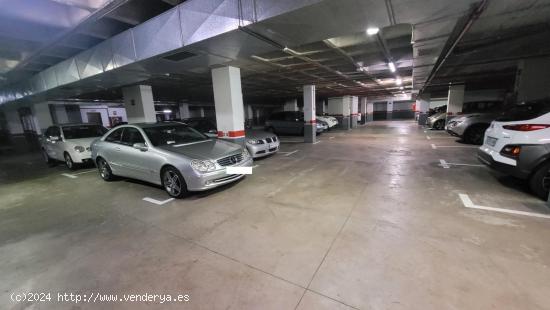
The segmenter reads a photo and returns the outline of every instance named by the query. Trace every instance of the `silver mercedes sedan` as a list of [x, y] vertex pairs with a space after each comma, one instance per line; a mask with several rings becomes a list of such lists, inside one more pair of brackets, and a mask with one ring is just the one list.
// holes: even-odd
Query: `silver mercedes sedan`
[[92, 159], [97, 166], [101, 177], [108, 182], [116, 176], [120, 176], [137, 179], [163, 186], [169, 195], [176, 198], [182, 198], [190, 191], [202, 191], [235, 181], [243, 177], [243, 174], [226, 174], [226, 167], [252, 167], [252, 159], [246, 148], [240, 145], [217, 139], [212, 139], [182, 123], [177, 122], [145, 123], [119, 126], [111, 130], [91, 145]]

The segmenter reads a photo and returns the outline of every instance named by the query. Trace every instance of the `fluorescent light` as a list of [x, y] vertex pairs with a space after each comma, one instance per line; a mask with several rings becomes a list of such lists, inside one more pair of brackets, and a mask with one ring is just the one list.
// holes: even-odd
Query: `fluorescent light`
[[404, 90], [404, 87], [402, 86], [398, 89], [403, 90]]
[[379, 28], [377, 27], [369, 27], [368, 29], [367, 27], [366, 33], [369, 35], [375, 35], [379, 32]]
[[165, 109], [164, 108], [163, 113], [171, 113], [173, 112], [169, 109]]
[[388, 65], [389, 68], [391, 72], [395, 72], [396, 70], [395, 64], [393, 62], [389, 62]]
[[402, 79], [400, 78], [396, 78], [395, 82], [397, 86], [398, 85], [401, 85], [402, 83]]

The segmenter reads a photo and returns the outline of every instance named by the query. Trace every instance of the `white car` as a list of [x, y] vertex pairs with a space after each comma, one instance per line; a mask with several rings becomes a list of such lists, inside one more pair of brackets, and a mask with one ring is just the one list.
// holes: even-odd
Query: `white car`
[[326, 123], [328, 127], [328, 129], [330, 129], [338, 125], [338, 121], [335, 117], [329, 116], [316, 116], [316, 119], [322, 121]]
[[40, 140], [41, 144], [41, 148], [44, 160], [49, 164], [53, 164], [57, 161], [64, 161], [67, 167], [72, 170], [76, 169], [79, 164], [91, 162], [91, 157], [90, 146], [93, 141], [103, 136], [108, 130], [101, 125], [93, 124], [63, 124], [51, 126], [46, 130], [43, 136]]
[[491, 123], [484, 136], [484, 144], [478, 149], [478, 159], [485, 164], [495, 169], [518, 178], [528, 180], [531, 190], [538, 196], [544, 199], [548, 198], [548, 194], [550, 187], [550, 100], [540, 100], [519, 104], [506, 112]]

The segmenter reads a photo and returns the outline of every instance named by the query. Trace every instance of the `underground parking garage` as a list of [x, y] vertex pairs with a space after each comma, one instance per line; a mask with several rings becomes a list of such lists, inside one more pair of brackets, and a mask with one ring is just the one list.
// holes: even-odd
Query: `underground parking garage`
[[255, 0], [71, 0], [10, 0], [1, 2], [0, 23], [0, 309], [549, 309], [550, 161], [550, 1], [309, 0], [293, 1]]

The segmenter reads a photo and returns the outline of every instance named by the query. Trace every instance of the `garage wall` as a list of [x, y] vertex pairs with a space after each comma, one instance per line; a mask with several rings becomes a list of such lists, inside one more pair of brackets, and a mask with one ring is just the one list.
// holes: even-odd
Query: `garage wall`
[[395, 119], [412, 119], [415, 117], [415, 113], [413, 109], [413, 101], [394, 101], [393, 106], [392, 118]]
[[386, 120], [387, 118], [387, 102], [383, 101], [385, 102], [374, 102], [373, 107], [374, 108], [373, 115], [373, 120]]

